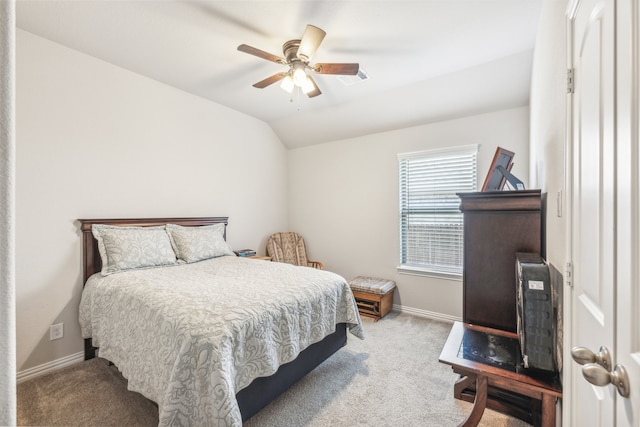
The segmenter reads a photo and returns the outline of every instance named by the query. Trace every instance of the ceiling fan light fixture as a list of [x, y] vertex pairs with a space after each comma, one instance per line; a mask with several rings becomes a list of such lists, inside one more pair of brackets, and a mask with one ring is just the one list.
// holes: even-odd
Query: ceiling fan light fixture
[[292, 66], [293, 71], [292, 73], [293, 79], [293, 83], [297, 86], [302, 87], [305, 83], [308, 77], [306, 73], [304, 64], [300, 63], [297, 63]]
[[293, 78], [289, 75], [283, 79], [280, 85], [280, 87], [284, 90], [289, 93], [292, 93], [295, 85], [294, 86]]
[[304, 82], [301, 86], [301, 88], [304, 94], [308, 94], [314, 90], [315, 89], [315, 85], [313, 83], [312, 79], [308, 76], [307, 76]]
[[326, 34], [322, 29], [308, 24], [302, 38], [288, 40], [282, 46], [283, 57], [278, 56], [244, 44], [238, 46], [239, 51], [279, 64], [289, 66], [288, 70], [273, 75], [252, 85], [256, 88], [263, 89], [279, 81], [281, 88], [290, 94], [304, 92], [310, 99], [322, 94], [314, 79], [307, 73], [307, 69], [313, 70], [317, 74], [325, 75], [329, 74], [341, 76], [346, 75], [350, 76], [359, 74], [359, 63], [324, 63], [310, 64], [309, 60], [316, 52]]

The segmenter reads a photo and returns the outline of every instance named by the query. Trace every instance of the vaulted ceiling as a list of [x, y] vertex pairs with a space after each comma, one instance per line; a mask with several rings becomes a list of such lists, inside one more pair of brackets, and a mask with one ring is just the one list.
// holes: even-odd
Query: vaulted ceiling
[[[207, 1], [133, 0], [17, 0], [17, 27], [113, 64], [231, 108], [267, 122], [287, 147], [293, 148], [506, 108], [528, 105], [532, 58], [542, 0], [382, 0], [298, 0], [280, 1], [258, 0]], [[259, 90], [251, 85], [287, 67], [238, 51], [237, 46], [243, 43], [282, 57], [283, 42], [301, 37], [307, 23], [322, 28], [327, 34], [311, 62], [357, 62], [370, 78], [350, 85], [335, 75], [313, 75], [322, 95], [313, 98], [294, 92], [293, 96], [282, 90], [278, 83]]]

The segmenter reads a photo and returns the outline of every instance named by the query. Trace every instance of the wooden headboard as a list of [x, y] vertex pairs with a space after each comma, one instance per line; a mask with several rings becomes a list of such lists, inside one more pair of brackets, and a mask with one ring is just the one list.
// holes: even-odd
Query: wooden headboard
[[102, 224], [118, 226], [161, 226], [169, 223], [184, 226], [203, 226], [221, 223], [225, 224], [224, 238], [226, 239], [226, 227], [228, 223], [228, 217], [193, 217], [191, 218], [175, 218], [111, 219], [78, 219], [81, 225], [83, 253], [83, 284], [93, 274], [100, 271], [102, 267], [100, 255], [98, 249], [97, 240], [92, 236], [92, 224]]

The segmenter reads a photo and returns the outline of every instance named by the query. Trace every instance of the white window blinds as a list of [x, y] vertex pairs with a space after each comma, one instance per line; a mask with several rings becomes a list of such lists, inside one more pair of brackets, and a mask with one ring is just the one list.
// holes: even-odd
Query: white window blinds
[[463, 241], [463, 221], [462, 214], [459, 210], [459, 198], [456, 193], [477, 191], [477, 144], [442, 150], [434, 150], [415, 153], [399, 154], [400, 214], [400, 271], [422, 274], [432, 274], [444, 277], [460, 277], [462, 273]]

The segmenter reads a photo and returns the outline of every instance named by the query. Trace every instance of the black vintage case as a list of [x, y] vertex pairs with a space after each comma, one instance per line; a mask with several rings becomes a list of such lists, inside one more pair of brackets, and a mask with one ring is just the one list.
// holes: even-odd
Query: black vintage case
[[549, 268], [546, 262], [538, 254], [530, 253], [516, 253], [517, 330], [524, 367], [555, 372], [557, 364], [555, 360], [556, 350], [556, 316], [554, 312]]

